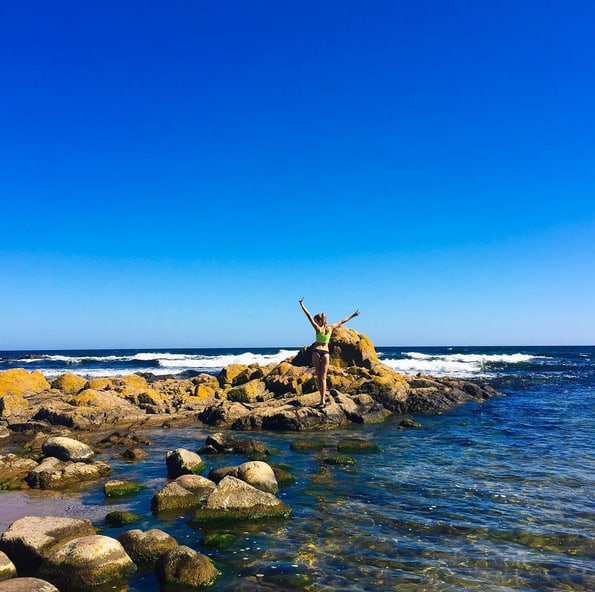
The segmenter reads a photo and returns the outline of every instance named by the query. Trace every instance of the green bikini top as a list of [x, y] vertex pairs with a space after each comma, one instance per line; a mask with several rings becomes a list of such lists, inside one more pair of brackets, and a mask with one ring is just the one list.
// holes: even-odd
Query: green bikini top
[[323, 344], [328, 344], [330, 340], [332, 332], [332, 328], [327, 334], [324, 334], [317, 331], [316, 334], [316, 343]]

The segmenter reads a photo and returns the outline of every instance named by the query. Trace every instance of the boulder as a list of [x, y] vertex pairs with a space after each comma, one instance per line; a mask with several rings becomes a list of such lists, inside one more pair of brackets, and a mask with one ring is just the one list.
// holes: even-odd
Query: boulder
[[[347, 327], [340, 327], [333, 332], [329, 345], [330, 357], [331, 365], [343, 368], [354, 366], [362, 368], [371, 368], [378, 364], [379, 360], [372, 342], [367, 336]], [[311, 366], [311, 351], [309, 347], [304, 348], [293, 358], [292, 363], [297, 366]]]
[[42, 579], [31, 577], [20, 577], [0, 582], [0, 592], [59, 592], [59, 590], [52, 584]]
[[170, 535], [163, 531], [158, 529], [151, 529], [147, 531], [143, 531], [139, 529], [135, 529], [124, 532], [117, 538], [136, 565], [153, 565], [164, 553], [178, 545], [177, 541]]
[[24, 517], [12, 523], [0, 539], [0, 550], [6, 553], [11, 559], [15, 565], [19, 574], [26, 574], [33, 573], [36, 568], [48, 554], [58, 546], [75, 538], [95, 534], [95, 530], [89, 520], [55, 517]]
[[222, 432], [217, 432], [206, 437], [205, 447], [200, 451], [207, 451], [213, 453], [230, 453], [241, 454], [249, 457], [266, 455], [266, 445], [262, 442], [253, 438], [236, 438]]
[[10, 453], [5, 455], [0, 455], [0, 490], [20, 489], [25, 485], [24, 481], [31, 470], [35, 469], [39, 465], [36, 461], [32, 459]]
[[29, 486], [33, 488], [44, 489], [60, 489], [81, 484], [88, 481], [92, 481], [100, 479], [111, 473], [112, 469], [106, 462], [100, 461], [88, 463], [66, 461], [61, 461], [54, 457], [48, 457], [42, 461], [39, 465], [28, 473], [26, 480]]
[[0, 582], [17, 576], [17, 571], [15, 566], [9, 558], [4, 552], [0, 551]]
[[238, 466], [235, 472], [235, 476], [245, 482], [262, 491], [275, 494], [278, 490], [278, 484], [272, 467], [266, 463], [261, 461], [249, 461]]
[[41, 372], [37, 371], [29, 372], [21, 368], [0, 371], [0, 399], [8, 395], [15, 395], [20, 396], [32, 393], [39, 393], [44, 391], [50, 389], [50, 385]]
[[94, 451], [86, 444], [74, 439], [66, 437], [56, 436], [47, 438], [42, 446], [42, 452], [47, 457], [55, 457], [63, 461], [84, 462], [90, 460], [94, 455]]
[[51, 388], [56, 389], [66, 394], [73, 395], [85, 389], [88, 383], [87, 379], [73, 373], [64, 373], [50, 382]]
[[0, 426], [0, 444], [1, 444], [10, 440], [11, 434], [10, 430], [5, 426]]
[[104, 495], [107, 497], [120, 497], [133, 495], [142, 490], [142, 486], [133, 482], [122, 480], [109, 480], [104, 485]]
[[186, 546], [176, 546], [162, 555], [157, 562], [156, 568], [156, 572], [162, 586], [178, 586], [196, 588], [200, 588], [210, 585], [215, 581], [219, 574], [212, 561], [206, 556]]
[[216, 487], [214, 482], [204, 477], [197, 475], [182, 475], [172, 482], [168, 484], [155, 494], [151, 501], [151, 509], [156, 512], [179, 511], [184, 511], [197, 508]]
[[47, 557], [39, 569], [39, 575], [56, 584], [62, 592], [78, 591], [105, 585], [112, 585], [125, 580], [137, 570], [135, 565], [118, 540], [104, 535], [90, 535], [74, 539], [53, 550]]
[[231, 401], [237, 401], [247, 403], [258, 401], [262, 401], [272, 397], [272, 394], [267, 393], [265, 385], [260, 379], [255, 379], [235, 387], [230, 388], [227, 392], [227, 399]]
[[256, 520], [274, 518], [285, 518], [291, 516], [291, 509], [282, 502], [274, 495], [260, 490], [239, 479], [228, 475], [218, 484], [216, 489], [208, 496], [202, 506], [196, 510], [192, 521], [199, 524], [210, 521], [221, 521]]
[[196, 474], [202, 471], [206, 465], [198, 454], [182, 448], [179, 448], [172, 451], [168, 451], [166, 454], [166, 462], [168, 474], [169, 477], [174, 478], [186, 474]]

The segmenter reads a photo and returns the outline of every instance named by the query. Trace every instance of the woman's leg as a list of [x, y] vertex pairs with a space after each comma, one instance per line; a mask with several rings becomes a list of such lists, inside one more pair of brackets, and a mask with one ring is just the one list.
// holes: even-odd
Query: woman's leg
[[328, 355], [319, 355], [320, 361], [320, 369], [317, 375], [318, 377], [318, 384], [321, 397], [321, 405], [325, 404], [325, 400], [327, 381], [327, 377], [328, 369], [330, 364], [330, 360]]
[[320, 354], [315, 351], [312, 355], [312, 362], [316, 373], [317, 383], [321, 397], [321, 404], [324, 404], [325, 400], [326, 385], [326, 381], [329, 363], [328, 355]]

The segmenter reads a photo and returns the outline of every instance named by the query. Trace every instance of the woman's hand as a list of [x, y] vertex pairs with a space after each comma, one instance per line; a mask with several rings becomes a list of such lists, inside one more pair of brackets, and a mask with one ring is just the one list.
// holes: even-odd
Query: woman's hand
[[356, 317], [360, 315], [360, 313], [359, 309], [355, 311], [352, 315], [352, 317]]

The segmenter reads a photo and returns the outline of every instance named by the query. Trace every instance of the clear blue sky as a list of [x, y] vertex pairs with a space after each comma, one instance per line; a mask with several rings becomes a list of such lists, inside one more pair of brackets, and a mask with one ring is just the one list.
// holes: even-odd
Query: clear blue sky
[[595, 3], [591, 0], [549, 1], [505, 0], [277, 1], [3, 1], [0, 5], [0, 218], [0, 349], [124, 347], [298, 346], [312, 341], [311, 330], [297, 304], [301, 296], [313, 312], [324, 310], [333, 321], [360, 307], [362, 314], [350, 324], [380, 345], [446, 345], [595, 344]]

